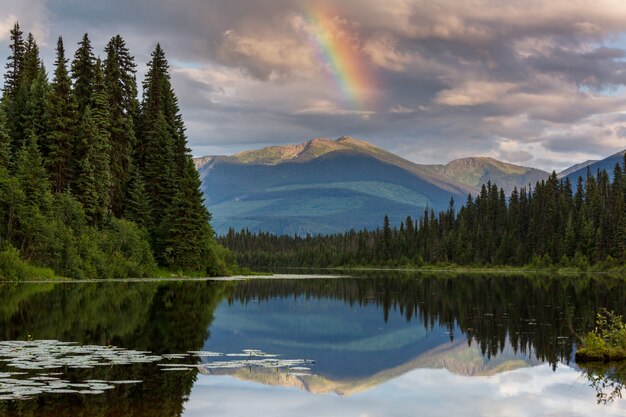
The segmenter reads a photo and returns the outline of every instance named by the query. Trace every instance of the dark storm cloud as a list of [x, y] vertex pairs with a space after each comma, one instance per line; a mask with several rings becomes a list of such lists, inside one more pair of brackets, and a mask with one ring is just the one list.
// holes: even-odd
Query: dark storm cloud
[[[50, 69], [55, 36], [63, 34], [70, 51], [84, 32], [89, 32], [98, 51], [114, 33], [122, 33], [138, 61], [139, 79], [155, 42], [162, 42], [172, 66], [172, 79], [180, 100], [194, 153], [228, 153], [251, 147], [302, 141], [317, 136], [338, 137], [345, 134], [359, 136], [419, 162], [442, 162], [457, 157], [482, 154], [550, 169], [561, 168], [585, 158], [602, 156], [626, 148], [624, 125], [626, 70], [626, 3], [617, 0], [583, 1], [556, 0], [549, 2], [534, 0], [523, 2], [488, 0], [456, 1], [380, 0], [229, 0], [111, 0], [104, 2], [73, 0], [0, 0], [0, 35], [5, 48], [8, 28], [15, 17], [42, 39], [44, 56]], [[364, 105], [351, 102], [329, 81], [328, 70], [318, 58], [311, 42], [310, 9], [323, 10], [339, 36], [347, 37], [373, 81], [370, 93], [377, 98]]]

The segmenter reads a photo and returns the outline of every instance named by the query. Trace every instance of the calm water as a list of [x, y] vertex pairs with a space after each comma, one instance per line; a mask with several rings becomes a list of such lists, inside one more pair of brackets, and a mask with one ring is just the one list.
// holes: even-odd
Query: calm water
[[596, 310], [602, 307], [626, 313], [626, 280], [603, 277], [572, 278], [481, 276], [434, 276], [385, 274], [354, 278], [326, 279], [265, 279], [225, 282], [95, 283], [0, 285], [0, 416], [195, 416], [218, 415], [247, 416], [450, 416], [626, 416], [626, 400], [621, 400], [622, 385], [626, 380], [626, 365], [580, 367], [573, 360], [576, 336], [593, 327]]

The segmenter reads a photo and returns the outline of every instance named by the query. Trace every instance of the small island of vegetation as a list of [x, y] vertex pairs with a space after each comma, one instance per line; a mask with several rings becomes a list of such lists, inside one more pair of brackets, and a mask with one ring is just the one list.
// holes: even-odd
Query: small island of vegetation
[[622, 320], [622, 316], [616, 314], [610, 311], [603, 310], [597, 314], [596, 323], [596, 327], [582, 338], [581, 346], [577, 351], [575, 357], [577, 362], [604, 362], [621, 361], [626, 360], [626, 325]]

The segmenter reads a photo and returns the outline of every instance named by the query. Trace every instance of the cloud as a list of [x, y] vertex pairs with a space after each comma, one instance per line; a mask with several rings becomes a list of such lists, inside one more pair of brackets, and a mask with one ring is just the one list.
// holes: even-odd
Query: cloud
[[504, 95], [508, 93], [516, 87], [514, 83], [501, 83], [485, 81], [471, 81], [460, 87], [440, 91], [435, 98], [435, 103], [450, 106], [472, 106], [501, 100]]
[[[419, 162], [438, 163], [469, 155], [489, 155], [550, 170], [592, 158], [603, 157], [624, 147], [624, 122], [617, 119], [626, 106], [626, 3], [620, 0], [531, 0], [524, 2], [493, 0], [442, 0], [435, 2], [424, 0], [315, 0], [228, 0], [111, 0], [107, 2], [22, 0], [0, 2], [0, 47], [7, 51], [7, 28], [18, 18], [24, 30], [36, 32], [49, 73], [53, 62], [53, 38], [62, 33], [69, 53], [84, 32], [89, 32], [99, 54], [112, 34], [121, 33], [137, 60], [140, 81], [154, 43], [161, 42], [173, 67], [172, 79], [179, 98], [194, 153], [231, 153], [250, 147], [299, 142], [318, 136], [356, 135]], [[333, 35], [344, 42], [356, 63], [352, 75], [334, 73], [330, 58], [341, 60], [342, 55], [323, 56], [314, 42], [315, 16], [324, 15]], [[365, 80], [356, 92], [373, 100], [353, 100], [341, 86], [359, 77]]]
[[626, 409], [624, 402], [617, 401], [609, 406], [601, 406], [596, 403], [595, 392], [577, 370], [561, 364], [555, 372], [546, 364], [502, 373], [486, 377], [473, 377], [459, 376], [442, 369], [418, 369], [386, 382], [357, 395], [344, 397], [332, 394], [318, 395], [303, 392], [295, 388], [265, 386], [258, 383], [238, 380], [232, 377], [200, 375], [193, 388], [189, 400], [185, 405], [185, 415], [191, 417], [206, 415], [207, 409], [219, 415], [248, 416], [251, 409], [264, 410], [265, 414], [275, 416], [312, 416], [327, 415], [360, 416], [466, 415], [477, 416], [510, 416], [551, 415], [583, 416], [600, 415], [610, 417], [623, 415]]
[[409, 64], [413, 62], [413, 57], [409, 54], [398, 51], [395, 40], [390, 36], [381, 36], [368, 40], [362, 49], [369, 57], [374, 64], [389, 70], [401, 72], [406, 70]]
[[219, 55], [227, 64], [233, 64], [247, 69], [253, 76], [270, 81], [276, 81], [288, 76], [311, 76], [315, 68], [309, 48], [303, 45], [302, 39], [271, 37], [248, 36], [240, 34], [233, 30], [229, 30], [224, 33], [220, 46]]
[[337, 115], [341, 116], [350, 115], [356, 115], [361, 117], [367, 119], [372, 115], [376, 113], [372, 111], [354, 110], [342, 109], [332, 102], [327, 100], [317, 100], [310, 103], [308, 107], [295, 111], [294, 114], [299, 115], [315, 114], [318, 115]]
[[11, 14], [2, 19], [0, 19], [0, 39], [4, 40], [8, 40], [9, 39], [10, 31], [13, 27], [15, 23], [18, 19], [15, 15]]
[[49, 14], [42, 0], [24, 0], [13, 2], [3, 2], [0, 6], [0, 37], [0, 45], [8, 45], [9, 37], [9, 32], [13, 27], [16, 22], [19, 22], [21, 30], [25, 33], [32, 32], [34, 36], [38, 39], [40, 45], [46, 46], [49, 40], [48, 23]]

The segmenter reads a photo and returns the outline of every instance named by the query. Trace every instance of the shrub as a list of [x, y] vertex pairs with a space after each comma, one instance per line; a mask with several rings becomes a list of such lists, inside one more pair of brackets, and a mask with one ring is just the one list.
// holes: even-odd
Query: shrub
[[597, 314], [596, 325], [595, 329], [584, 336], [581, 341], [582, 348], [576, 352], [576, 361], [595, 361], [602, 360], [606, 361], [626, 359], [626, 325], [622, 321], [622, 317], [610, 311], [603, 309]]
[[54, 274], [52, 270], [44, 268], [35, 267], [22, 260], [18, 250], [11, 246], [9, 246], [0, 252], [0, 280], [23, 280], [31, 278], [48, 279], [54, 278]]

